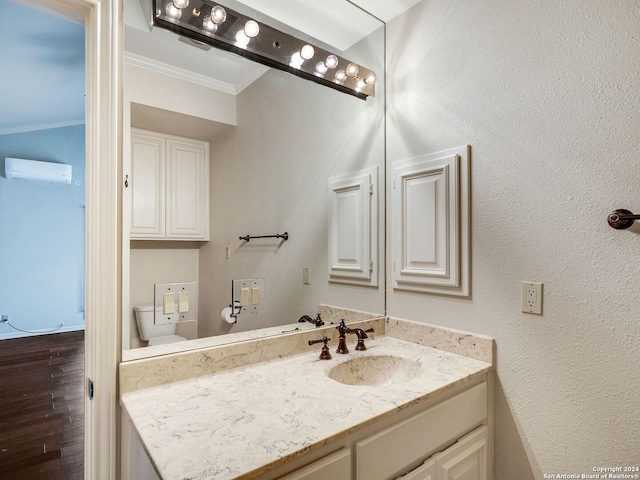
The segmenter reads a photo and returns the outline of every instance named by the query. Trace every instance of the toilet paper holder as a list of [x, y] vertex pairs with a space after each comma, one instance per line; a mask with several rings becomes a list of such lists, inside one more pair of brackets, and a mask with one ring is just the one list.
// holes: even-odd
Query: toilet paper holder
[[221, 318], [228, 323], [233, 324], [237, 323], [239, 313], [241, 313], [242, 307], [237, 300], [235, 307], [232, 305], [228, 305], [230, 306], [224, 308], [221, 312]]

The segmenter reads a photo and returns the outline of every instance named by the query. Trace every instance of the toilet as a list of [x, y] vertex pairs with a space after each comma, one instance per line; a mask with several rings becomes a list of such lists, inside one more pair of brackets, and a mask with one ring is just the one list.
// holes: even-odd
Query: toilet
[[[147, 346], [161, 345], [178, 342], [187, 340], [185, 338], [176, 334], [177, 324], [155, 325], [154, 320], [154, 305], [143, 305], [134, 307], [135, 316], [141, 340], [149, 341]], [[162, 308], [158, 307], [155, 311], [162, 314]]]

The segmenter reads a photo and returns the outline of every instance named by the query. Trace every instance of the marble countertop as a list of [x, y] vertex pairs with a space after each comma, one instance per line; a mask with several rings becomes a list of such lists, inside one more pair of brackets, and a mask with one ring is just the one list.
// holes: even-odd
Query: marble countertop
[[[333, 360], [319, 361], [320, 344], [305, 353], [224, 371], [210, 375], [131, 392], [122, 395], [122, 405], [130, 417], [151, 460], [164, 480], [253, 478], [357, 429], [406, 407], [444, 393], [489, 371], [492, 364], [386, 336], [367, 339], [368, 351], [356, 352], [350, 343], [351, 352], [346, 355], [335, 354], [335, 344], [331, 349]], [[334, 381], [327, 376], [328, 371], [338, 364], [361, 356], [392, 355], [413, 360], [421, 366], [415, 378], [374, 386], [350, 386]]]

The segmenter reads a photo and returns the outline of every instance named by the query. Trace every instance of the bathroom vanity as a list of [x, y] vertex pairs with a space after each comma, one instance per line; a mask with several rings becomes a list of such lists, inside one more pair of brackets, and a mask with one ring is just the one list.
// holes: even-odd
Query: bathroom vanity
[[[160, 479], [301, 479], [374, 480], [402, 478], [406, 480], [491, 479], [491, 381], [493, 340], [411, 322], [386, 318], [359, 323], [362, 328], [374, 327], [376, 333], [366, 340], [367, 351], [355, 351], [355, 336], [348, 338], [349, 354], [336, 354], [337, 336], [333, 326], [133, 362], [121, 365], [121, 402], [131, 427]], [[332, 360], [319, 360], [321, 345], [308, 346], [308, 341], [329, 336]]]

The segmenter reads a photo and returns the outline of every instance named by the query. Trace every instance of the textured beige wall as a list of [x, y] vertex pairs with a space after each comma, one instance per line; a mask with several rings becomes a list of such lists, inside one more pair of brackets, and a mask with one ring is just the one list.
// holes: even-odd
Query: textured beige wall
[[[425, 0], [387, 25], [388, 111], [388, 163], [465, 144], [472, 145], [472, 299], [388, 291], [388, 315], [495, 336], [497, 347], [495, 474], [498, 480], [542, 479], [544, 474], [590, 474], [593, 467], [638, 465], [640, 457], [640, 364], [638, 350], [640, 343], [640, 230], [616, 231], [607, 226], [606, 217], [615, 207], [640, 212], [638, 189], [640, 141], [640, 4], [635, 0], [567, 0], [563, 1], [517, 0]], [[520, 313], [520, 281], [524, 280], [544, 282], [544, 317]]]

